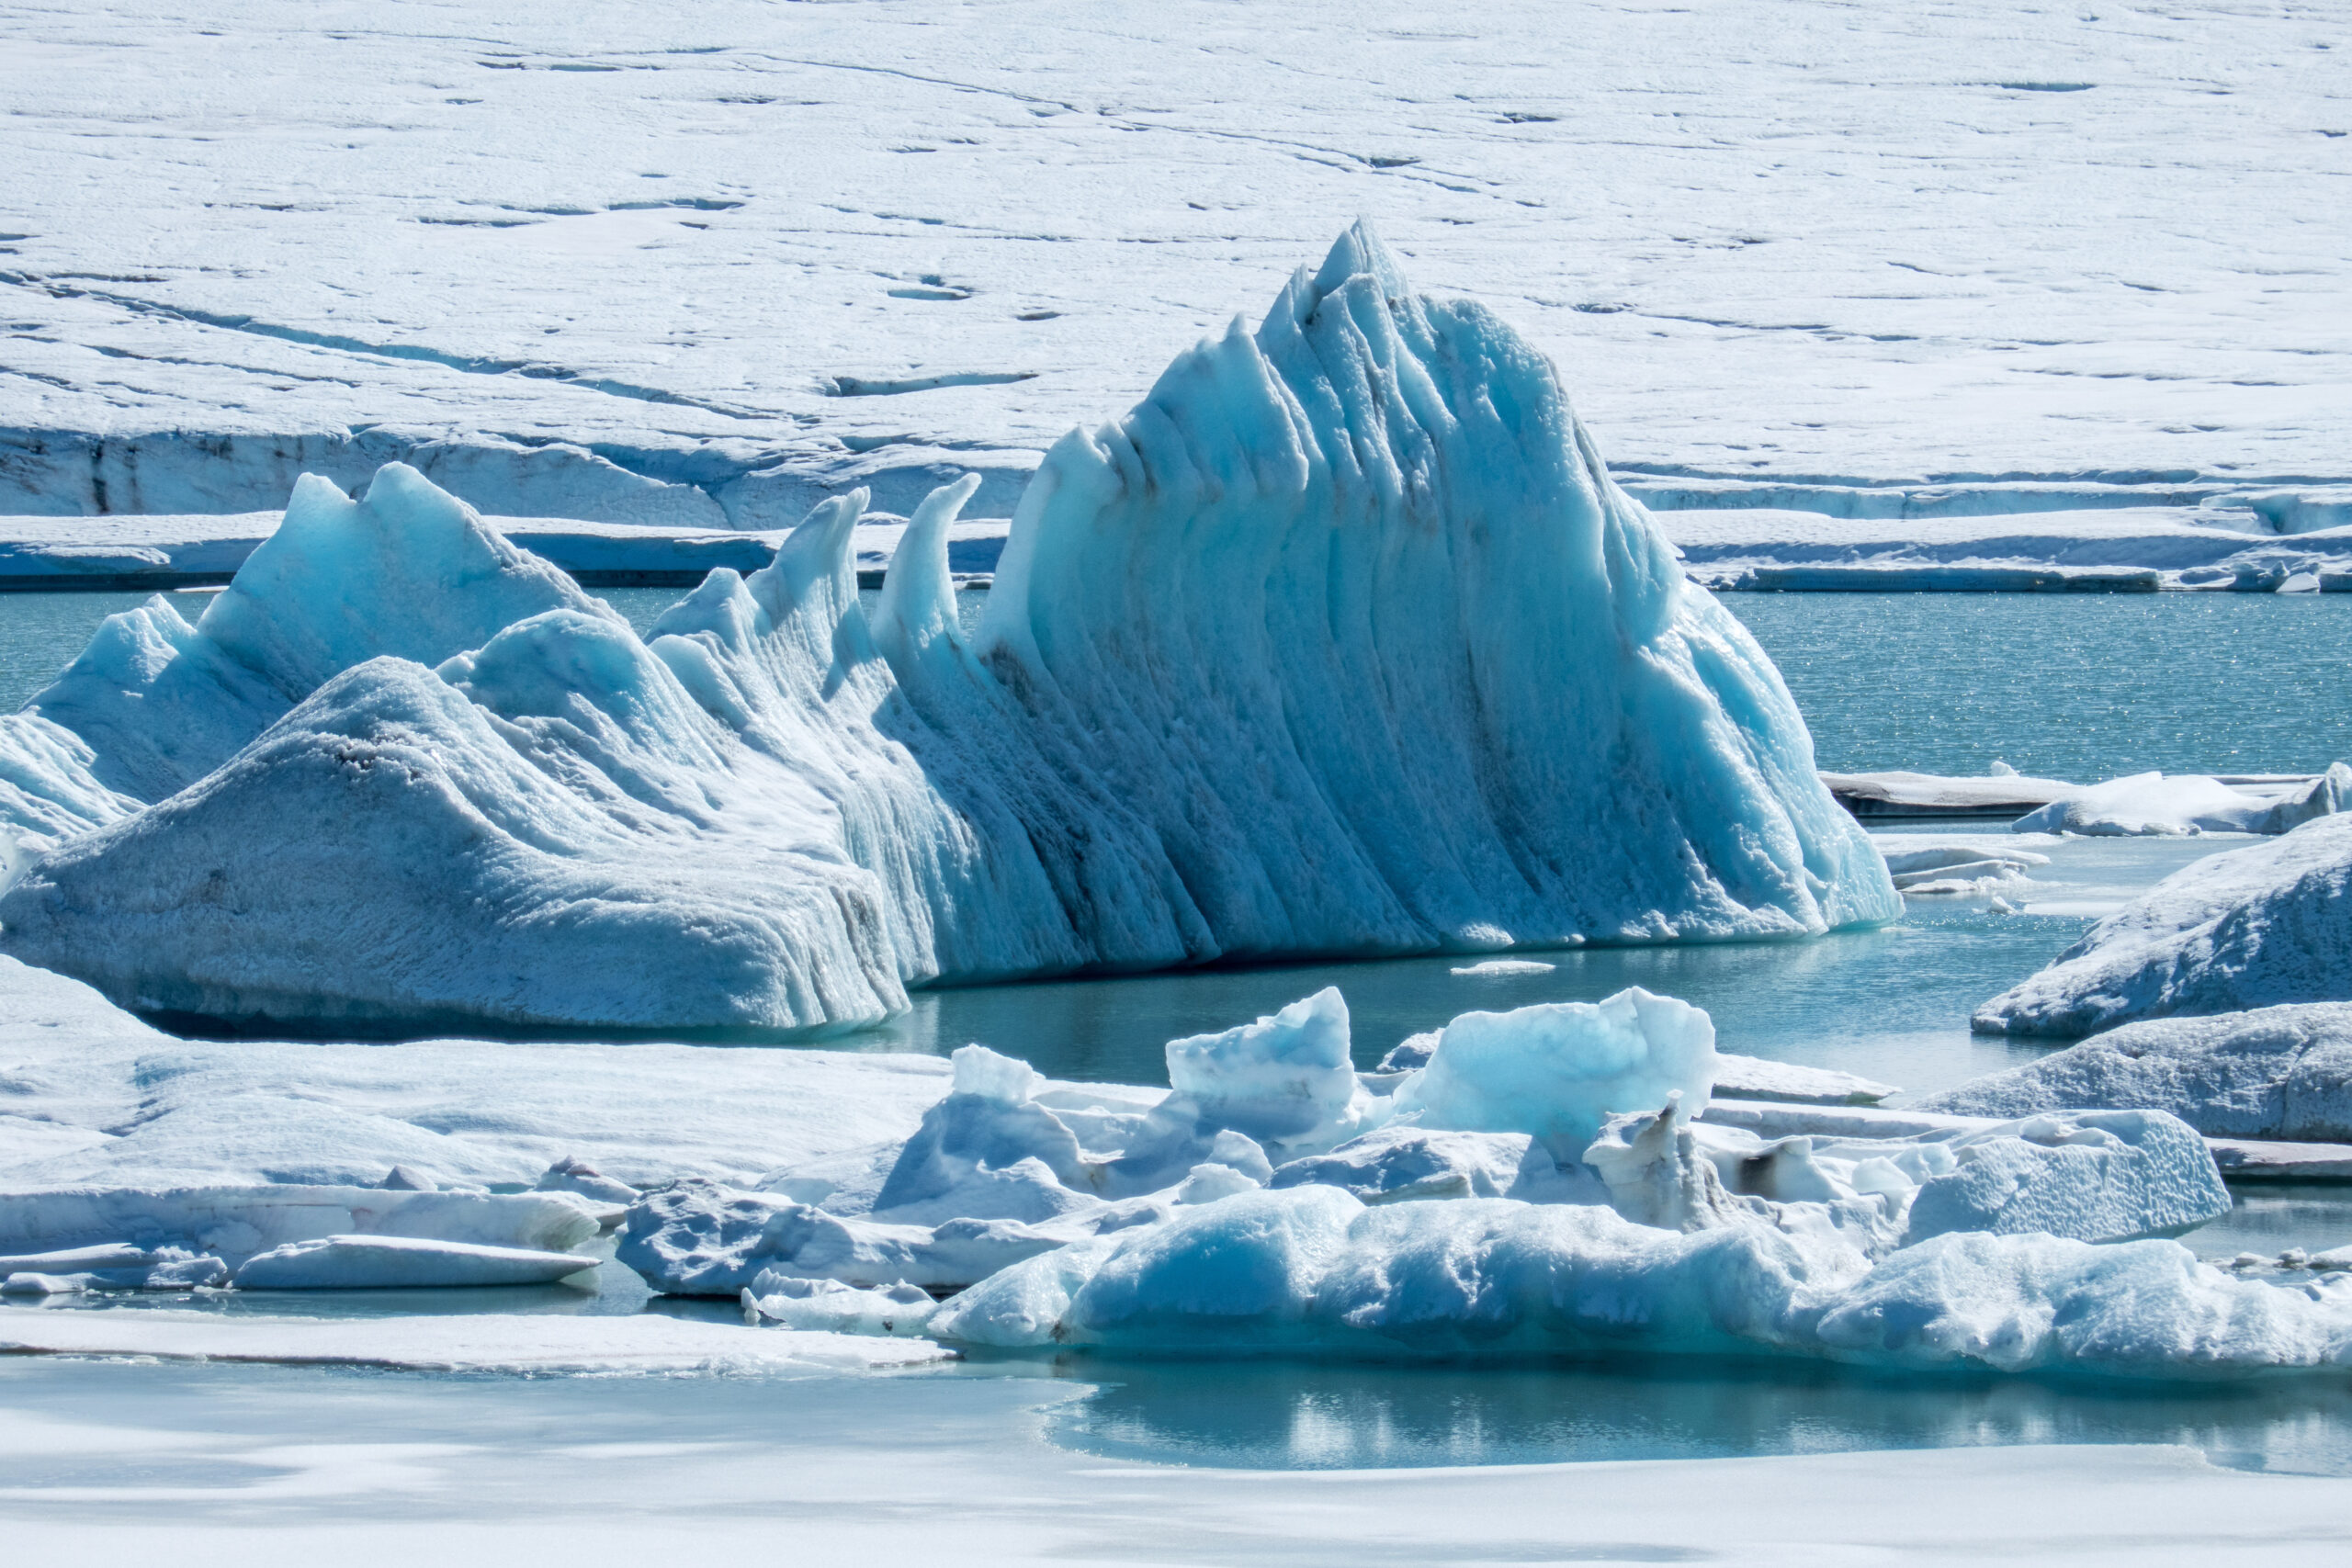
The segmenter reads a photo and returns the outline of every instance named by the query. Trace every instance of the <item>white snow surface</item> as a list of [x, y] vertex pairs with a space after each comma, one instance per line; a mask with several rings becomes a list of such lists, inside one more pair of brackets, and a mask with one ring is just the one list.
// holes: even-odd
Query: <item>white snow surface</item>
[[2109, 1107], [2143, 1107], [2165, 1111], [2208, 1136], [2242, 1138], [2352, 1142], [2352, 1003], [2287, 1004], [2208, 1017], [2155, 1019], [2130, 1023], [2015, 1068], [1969, 1081], [1917, 1100], [1916, 1110], [1969, 1115], [2018, 1117], [2045, 1111]]
[[2085, 1035], [2140, 1018], [2226, 1013], [2285, 1003], [2352, 1000], [2352, 815], [2338, 814], [2310, 820], [2280, 837], [2202, 859], [2166, 878], [2125, 908], [2103, 919], [2046, 968], [1981, 1006], [1972, 1021], [1980, 1032], [2065, 1038]]
[[898, 513], [966, 464], [1006, 498], [1060, 432], [1132, 397], [1137, 365], [1217, 324], [1230, 298], [1272, 288], [1301, 249], [1363, 213], [1574, 365], [1608, 444], [1664, 491], [1812, 490], [1921, 511], [1977, 482], [2018, 492], [2198, 488], [2323, 499], [2346, 478], [2346, 256], [2330, 225], [2298, 220], [2346, 172], [2345, 114], [2325, 17], [2292, 9], [1860, 8], [1800, 1], [1577, 11], [1518, 0], [1433, 26], [1419, 8], [1254, 5], [1246, 28], [1204, 0], [1117, 13], [1052, 0], [968, 9], [929, 1], [781, 8], [722, 0], [684, 10], [527, 0], [454, 28], [437, 7], [389, 3], [346, 30], [284, 0], [228, 0], [193, 29], [163, 14], [102, 6], [16, 17], [4, 75], [13, 112], [5, 283], [12, 314], [0, 423], [15, 430], [5, 511], [243, 511], [273, 504], [305, 468], [349, 483], [402, 457], [489, 510], [596, 517], [789, 521], [827, 489], [868, 484]]
[[[60, 841], [0, 899], [4, 945], [147, 1010], [413, 1031], [462, 1024], [842, 1031], [904, 1009], [906, 985], [1245, 957], [1807, 934], [1893, 917], [1898, 906], [1875, 853], [1813, 774], [1809, 736], [1775, 670], [1736, 620], [1681, 578], [1659, 536], [1603, 473], [1548, 364], [1483, 309], [1416, 297], [1361, 226], [1293, 279], [1256, 335], [1235, 327], [1179, 358], [1128, 417], [1057, 445], [1024, 493], [977, 641], [966, 644], [955, 609], [944, 532], [979, 482], [970, 475], [920, 505], [873, 618], [861, 607], [848, 550], [864, 493], [820, 506], [749, 580], [721, 569], [639, 639], [619, 617], [410, 469], [388, 466], [356, 503], [315, 478], [193, 630], [161, 603], [109, 621], [80, 660], [0, 736], [0, 768], [34, 781], [23, 831]], [[77, 806], [96, 784], [128, 798]]]
[[[1714, 501], [1713, 509], [1653, 511], [1692, 577], [1713, 588], [1758, 591], [2137, 592], [2180, 590], [2290, 592], [2352, 590], [2352, 528], [2336, 522], [2312, 531], [2282, 526], [2256, 507], [2257, 496], [2197, 489], [2098, 494], [2098, 486], [1992, 485], [1916, 491], [1891, 497], [1868, 491], [1795, 487], [1784, 496], [1743, 485], [1676, 495], [1653, 482], [1636, 487], [1655, 508]], [[1785, 501], [1786, 507], [1742, 506], [1746, 500]]]

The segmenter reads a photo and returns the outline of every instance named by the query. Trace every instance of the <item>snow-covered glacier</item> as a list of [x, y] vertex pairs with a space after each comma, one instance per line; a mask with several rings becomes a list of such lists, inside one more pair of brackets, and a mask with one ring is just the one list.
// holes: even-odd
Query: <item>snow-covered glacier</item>
[[972, 479], [936, 491], [916, 513], [874, 613], [860, 604], [849, 547], [863, 495], [822, 504], [759, 572], [716, 571], [640, 639], [616, 615], [409, 469], [387, 466], [361, 501], [306, 479], [279, 529], [192, 628], [161, 602], [109, 622], [73, 669], [0, 730], [0, 802], [22, 842], [0, 945], [150, 1012], [395, 1029], [458, 1021], [514, 1026], [825, 1030], [867, 1025], [903, 1007], [908, 985], [1263, 957], [1802, 935], [1894, 917], [1900, 905], [1875, 851], [1815, 777], [1809, 735], [1775, 669], [1736, 620], [1684, 579], [1663, 536], [1610, 480], [1548, 363], [1482, 307], [1416, 296], [1361, 226], [1293, 279], [1265, 320], [1183, 353], [1127, 416], [1057, 444], [1023, 495], [978, 634], [958, 626], [944, 543]]

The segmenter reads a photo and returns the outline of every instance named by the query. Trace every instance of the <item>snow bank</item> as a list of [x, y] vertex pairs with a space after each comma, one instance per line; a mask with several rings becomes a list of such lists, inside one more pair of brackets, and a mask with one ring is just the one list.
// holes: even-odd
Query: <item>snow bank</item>
[[1978, 1032], [2063, 1038], [2088, 1034], [2137, 1018], [2222, 1013], [2283, 1003], [2352, 999], [2352, 816], [2330, 815], [2306, 823], [2273, 840], [2207, 857], [2181, 870], [2095, 927], [2044, 970], [1983, 1005], [1972, 1020]]
[[1449, 1022], [1427, 1065], [1396, 1089], [1396, 1111], [1428, 1129], [1529, 1133], [1562, 1162], [1578, 1159], [1611, 1114], [1651, 1110], [1679, 1095], [1686, 1115], [1703, 1107], [1713, 1083], [1714, 1029], [1702, 1010], [1634, 987], [1600, 1003], [1544, 1003], [1505, 1013], [1470, 1012]]
[[2045, 1111], [2136, 1106], [2165, 1111], [2208, 1136], [2352, 1142], [2352, 1005], [2322, 1003], [2278, 1006], [2205, 1018], [2158, 1019], [2132, 1023], [2018, 1067], [1970, 1081], [1918, 1100], [1918, 1110], [1962, 1114], [2017, 1117]]
[[1683, 580], [1662, 536], [1607, 478], [1547, 363], [1482, 308], [1416, 297], [1362, 229], [1292, 282], [1255, 335], [1236, 328], [1180, 357], [1127, 418], [1056, 446], [1021, 501], [978, 637], [967, 645], [955, 615], [946, 536], [972, 485], [951, 485], [915, 509], [876, 615], [860, 606], [851, 547], [864, 492], [821, 505], [750, 579], [718, 570], [640, 641], [616, 616], [408, 468], [386, 467], [358, 503], [316, 480], [194, 629], [162, 604], [116, 618], [30, 713], [88, 745], [87, 783], [153, 805], [126, 817], [74, 791], [58, 734], [25, 728], [27, 834], [83, 823], [0, 898], [0, 944], [146, 1010], [402, 1032], [481, 1019], [518, 1026], [829, 1030], [871, 1023], [906, 1006], [906, 985], [1243, 957], [1798, 935], [1894, 917], [1897, 903], [1868, 843], [1814, 777], [1808, 735], [1776, 671], [1737, 622]]
[[2098, 1247], [2040, 1235], [1951, 1235], [1933, 1238], [1873, 1263], [1838, 1239], [1741, 1224], [1683, 1233], [1634, 1224], [1608, 1209], [1476, 1199], [1370, 1207], [1334, 1187], [1306, 1187], [1234, 1198], [1145, 1230], [1032, 1259], [953, 1300], [931, 1320], [930, 1333], [952, 1343], [1231, 1354], [1293, 1352], [1375, 1358], [1676, 1353], [1817, 1357], [1888, 1367], [2078, 1371], [2187, 1378], [2352, 1365], [2352, 1281], [2289, 1290], [2228, 1276], [2165, 1240]]

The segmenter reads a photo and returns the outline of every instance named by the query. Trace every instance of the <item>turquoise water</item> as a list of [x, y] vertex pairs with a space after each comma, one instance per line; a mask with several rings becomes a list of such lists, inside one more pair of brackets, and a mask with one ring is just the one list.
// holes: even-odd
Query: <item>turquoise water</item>
[[1997, 758], [2028, 773], [2086, 782], [2154, 769], [2170, 773], [2314, 772], [2352, 754], [2352, 595], [2175, 593], [2132, 595], [1728, 593], [1721, 597], [1774, 659], [1809, 721], [1820, 767], [1833, 771], [1906, 770], [1982, 775]]

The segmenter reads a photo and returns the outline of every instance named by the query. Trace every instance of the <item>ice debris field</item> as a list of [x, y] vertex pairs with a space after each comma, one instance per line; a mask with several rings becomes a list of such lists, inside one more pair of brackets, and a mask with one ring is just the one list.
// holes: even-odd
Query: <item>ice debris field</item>
[[[2231, 1212], [2213, 1128], [2289, 1140], [2326, 1130], [2325, 1051], [2273, 1052], [2236, 1077], [2204, 1068], [2192, 1033], [2157, 1105], [2125, 1073], [2054, 1059], [1953, 1090], [1908, 1124], [1826, 1107], [1884, 1099], [1886, 1085], [1721, 1056], [1705, 1011], [1646, 990], [1459, 1016], [1360, 1072], [1340, 989], [1166, 1048], [1167, 1087], [1058, 1083], [982, 1044], [957, 1049], [946, 1080], [900, 1059], [720, 1054], [721, 1074], [790, 1084], [790, 1111], [713, 1127], [699, 1148], [647, 1130], [649, 1084], [681, 1071], [710, 1092], [707, 1047], [538, 1044], [202, 1047], [167, 1068], [155, 1036], [62, 975], [164, 1024], [232, 1033], [764, 1030], [772, 1038], [843, 1033], [905, 1010], [910, 987], [1247, 959], [1457, 952], [1465, 976], [1549, 969], [1497, 949], [1818, 937], [1893, 921], [1908, 900], [2020, 892], [2050, 857], [2017, 842], [2086, 835], [2256, 836], [2165, 877], [1976, 1016], [1979, 1030], [2070, 1037], [2135, 1020], [2272, 1009], [2340, 1033], [2350, 774], [2057, 781], [1815, 774], [1806, 728], [1771, 664], [1604, 469], [1545, 360], [1482, 307], [1419, 297], [1361, 223], [1291, 281], [1264, 320], [1182, 355], [1132, 413], [1055, 446], [1024, 491], [977, 631], [963, 629], [947, 547], [974, 475], [926, 497], [869, 612], [850, 551], [862, 493], [819, 505], [750, 576], [718, 567], [646, 636], [409, 466], [386, 464], [356, 500], [314, 478], [193, 626], [164, 598], [110, 618], [60, 678], [0, 725], [11, 842], [0, 930], [13, 983], [109, 1045], [137, 1038], [133, 1091], [93, 1054], [43, 1053], [14, 1079], [15, 1176], [98, 1174], [0, 1193], [1, 1291], [18, 1297], [548, 1285], [599, 1266], [594, 1238], [659, 1292], [731, 1299], [780, 1332], [988, 1349], [1396, 1359], [1687, 1354], [2167, 1379], [2339, 1370], [2352, 1361], [2352, 1249], [2250, 1272], [2206, 1262], [2173, 1239]], [[1876, 844], [1830, 791], [1882, 815], [2030, 806], [1996, 844]], [[491, 1124], [387, 1116], [422, 1052], [482, 1096], [487, 1071], [519, 1080]], [[166, 1354], [172, 1319], [138, 1315], [21, 1347]], [[291, 1058], [311, 1091], [235, 1104]], [[2267, 1093], [2312, 1109], [2241, 1122], [2228, 1108]], [[152, 1087], [193, 1075], [171, 1110]]]

